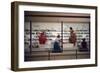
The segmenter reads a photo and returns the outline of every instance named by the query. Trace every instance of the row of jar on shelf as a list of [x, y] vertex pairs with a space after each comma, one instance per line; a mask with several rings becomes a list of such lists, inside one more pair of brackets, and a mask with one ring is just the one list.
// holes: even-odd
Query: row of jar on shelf
[[[31, 46], [32, 44], [32, 48], [39, 48], [39, 41], [35, 41], [35, 43], [33, 40]], [[24, 44], [26, 45], [23, 45], [27, 48], [31, 48], [28, 46], [30, 46], [30, 42], [29, 41], [25, 41]], [[80, 44], [81, 46], [82, 39], [81, 41], [77, 41], [76, 44], [77, 48]], [[64, 43], [60, 43], [64, 45], [65, 43], [65, 45], [70, 43], [69, 42], [69, 41], [64, 42], [66, 41], [62, 42]], [[88, 48], [89, 47], [90, 41], [88, 41], [90, 40], [86, 41], [87, 43]], [[52, 41], [50, 42], [51, 41], [47, 41], [47, 44], [49, 42], [49, 47], [52, 43]], [[48, 45], [46, 44], [45, 44], [46, 46]]]
[[[61, 33], [61, 32], [65, 34], [69, 34], [71, 32], [69, 30], [63, 31], [65, 30], [61, 31], [63, 30], [42, 30], [38, 29], [40, 30], [32, 30], [32, 34], [35, 34], [33, 35], [37, 34], [36, 35], [38, 34], [42, 32], [45, 32], [47, 34], [57, 33]], [[89, 30], [75, 30], [75, 33], [80, 34], [85, 33], [89, 33]], [[30, 30], [25, 30], [25, 34], [30, 34]]]
[[[76, 34], [78, 40], [81, 40], [79, 39], [84, 38], [89, 39], [90, 35], [88, 34]], [[52, 38], [56, 38], [57, 37], [57, 33], [56, 35], [51, 34], [53, 35], [46, 35], [47, 39], [50, 40], [51, 39], [52, 41]], [[71, 34], [63, 35], [65, 34], [61, 35], [60, 34], [60, 38], [67, 39], [69, 39], [70, 35]], [[31, 35], [33, 40], [38, 40], [39, 36], [40, 35], [32, 35], [34, 34]], [[30, 34], [26, 34], [28, 35], [24, 35], [24, 39], [27, 39], [25, 40], [30, 39]], [[59, 34], [59, 33], [58, 32], [58, 34]]]

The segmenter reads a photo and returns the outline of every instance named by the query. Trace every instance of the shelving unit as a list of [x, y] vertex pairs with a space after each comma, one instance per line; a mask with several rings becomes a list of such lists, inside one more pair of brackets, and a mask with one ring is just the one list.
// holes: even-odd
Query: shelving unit
[[[77, 23], [76, 22], [77, 26], [75, 24], [71, 23], [70, 24], [68, 23], [64, 24], [64, 21], [62, 25], [66, 25], [67, 26], [68, 25], [70, 27], [67, 27], [66, 31], [65, 31], [61, 29], [58, 31], [57, 29], [56, 31], [57, 27], [55, 30], [55, 27], [54, 28], [50, 29], [48, 26], [46, 29], [43, 29], [44, 27], [41, 29], [40, 27], [42, 26], [38, 27], [36, 28], [38, 29], [32, 29], [32, 43], [35, 42], [37, 42], [31, 45], [37, 44], [38, 45], [39, 45], [38, 41], [38, 37], [41, 31], [45, 31], [46, 33], [47, 38], [48, 42], [52, 42], [56, 37], [58, 33], [59, 35], [60, 33], [61, 39], [63, 39], [63, 43], [69, 43], [69, 39], [70, 33], [68, 28], [73, 26], [73, 28], [75, 31], [77, 38], [77, 44], [78, 46], [81, 42], [83, 38], [83, 35], [85, 35], [85, 38], [88, 44], [89, 44], [90, 41], [89, 36], [90, 38], [89, 34], [90, 36], [89, 31], [88, 27], [89, 29], [89, 24], [87, 23], [84, 24], [80, 23], [79, 24]], [[30, 42], [30, 30], [29, 29], [25, 29], [25, 40], [24, 38], [25, 42], [30, 43], [29, 40]], [[51, 23], [55, 24], [52, 22], [48, 23], [50, 22], [41, 22], [37, 23], [39, 22], [34, 23], [36, 22], [32, 22], [32, 27], [35, 28], [34, 25], [35, 23], [35, 25], [38, 24], [37, 25], [41, 23], [41, 25], [46, 24], [45, 26], [48, 25], [46, 26], [51, 25], [53, 24]], [[82, 30], [80, 27], [82, 27], [86, 29], [84, 29]], [[80, 30], [75, 29], [77, 28], [80, 28]], [[59, 28], [62, 26], [60, 24]], [[87, 28], [84, 27], [86, 27], [86, 26], [87, 24]], [[26, 22], [28, 23], [30, 22]], [[57, 25], [57, 22], [56, 25], [55, 26]], [[27, 24], [29, 25], [31, 24]], [[61, 23], [58, 23], [59, 24]]]

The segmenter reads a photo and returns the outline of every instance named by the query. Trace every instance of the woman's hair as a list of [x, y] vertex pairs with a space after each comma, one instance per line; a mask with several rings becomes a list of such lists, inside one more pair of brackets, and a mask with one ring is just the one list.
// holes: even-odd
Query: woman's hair
[[73, 33], [74, 31], [72, 27], [70, 27], [70, 32]]
[[60, 38], [60, 35], [57, 35], [57, 38]]
[[72, 26], [71, 28], [70, 26], [70, 30], [73, 30]]

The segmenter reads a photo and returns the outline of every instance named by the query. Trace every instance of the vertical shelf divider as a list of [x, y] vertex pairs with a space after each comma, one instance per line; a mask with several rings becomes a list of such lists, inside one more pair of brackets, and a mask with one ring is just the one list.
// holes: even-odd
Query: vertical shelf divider
[[30, 56], [32, 53], [32, 21], [30, 21]]
[[61, 45], [63, 51], [63, 21], [61, 21]]

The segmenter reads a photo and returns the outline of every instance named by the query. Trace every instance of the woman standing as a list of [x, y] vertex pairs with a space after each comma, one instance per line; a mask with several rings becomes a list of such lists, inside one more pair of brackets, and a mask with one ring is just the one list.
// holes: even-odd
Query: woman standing
[[70, 27], [70, 34], [69, 41], [71, 44], [72, 42], [75, 47], [76, 43], [77, 39], [76, 34], [73, 29], [74, 28]]

